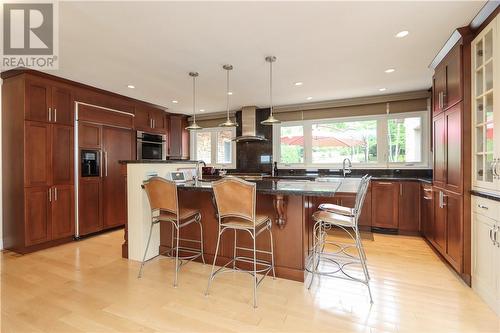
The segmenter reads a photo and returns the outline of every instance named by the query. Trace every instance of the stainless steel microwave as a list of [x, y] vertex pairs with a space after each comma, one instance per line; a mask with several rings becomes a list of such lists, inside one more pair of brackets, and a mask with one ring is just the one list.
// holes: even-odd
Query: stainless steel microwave
[[166, 160], [167, 154], [167, 142], [166, 135], [150, 133], [148, 133], [141, 131], [137, 131], [137, 160]]

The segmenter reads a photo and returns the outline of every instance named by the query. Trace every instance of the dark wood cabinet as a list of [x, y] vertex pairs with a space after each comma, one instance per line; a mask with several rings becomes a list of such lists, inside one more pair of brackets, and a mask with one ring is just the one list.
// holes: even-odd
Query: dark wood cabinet
[[167, 130], [166, 121], [166, 113], [162, 110], [146, 106], [141, 105], [137, 105], [136, 107], [134, 123], [135, 129], [140, 130], [165, 134]]
[[34, 121], [47, 122], [52, 120], [52, 114], [50, 109], [51, 105], [51, 87], [47, 84], [42, 81], [28, 79], [26, 82], [26, 106], [24, 111], [25, 113], [25, 119]]
[[434, 117], [433, 122], [433, 153], [434, 151], [433, 160], [433, 180], [434, 184], [444, 186], [446, 179], [446, 126], [444, 113], [439, 115]]
[[459, 102], [445, 112], [445, 154], [446, 188], [457, 193], [462, 193], [462, 112], [462, 104]]
[[[24, 238], [25, 246], [30, 246], [49, 241], [51, 239], [50, 220], [50, 205], [51, 199], [49, 196], [49, 187], [43, 186], [31, 187], [24, 189], [25, 197], [24, 199], [25, 203], [24, 210], [25, 208]], [[22, 224], [22, 221], [17, 222]]]
[[402, 232], [417, 233], [420, 231], [420, 207], [419, 203], [420, 199], [420, 183], [413, 181], [399, 181], [399, 202], [398, 200], [399, 211], [398, 215], [399, 221], [398, 231]]
[[168, 123], [169, 123], [169, 156], [172, 158], [185, 159], [189, 159], [189, 131], [184, 128], [188, 126], [187, 116], [180, 116], [170, 115]]
[[65, 237], [74, 235], [75, 222], [74, 219], [74, 190], [73, 185], [60, 185], [52, 187], [51, 210], [51, 239], [59, 239]]
[[398, 182], [373, 181], [372, 184], [372, 226], [375, 227], [382, 228], [397, 229], [399, 225], [399, 209], [398, 205], [399, 195], [399, 186]]
[[79, 183], [79, 194], [78, 198], [79, 204], [78, 217], [79, 215], [78, 232], [79, 236], [97, 232], [103, 229], [102, 212], [102, 184], [101, 180], [98, 176], [97, 178], [89, 178], [81, 179]]
[[74, 136], [73, 127], [64, 125], [51, 125], [52, 129], [52, 183], [55, 185], [68, 185], [73, 184], [74, 170]]
[[82, 122], [80, 122], [78, 128], [78, 133], [79, 139], [78, 143], [79, 147], [86, 148], [101, 148], [101, 132], [102, 126], [100, 125], [93, 124]]
[[463, 260], [463, 199], [462, 195], [440, 189], [434, 189], [434, 226], [431, 241], [438, 250], [456, 270], [460, 272], [462, 270]]
[[436, 66], [433, 81], [433, 114], [434, 116], [446, 110], [462, 100], [463, 96], [462, 77], [462, 43], [457, 43], [450, 51], [440, 64]]
[[421, 232], [423, 236], [429, 239], [432, 238], [432, 234], [434, 229], [434, 211], [433, 194], [432, 185], [426, 184], [421, 186]]
[[127, 219], [127, 208], [126, 187], [125, 178], [122, 176], [119, 160], [127, 160], [131, 159], [133, 154], [132, 147], [134, 140], [133, 132], [131, 130], [114, 128], [107, 127], [103, 127], [102, 137], [103, 137], [104, 164], [103, 177], [103, 223], [104, 227], [110, 227], [124, 225]]
[[52, 121], [59, 124], [72, 125], [74, 120], [74, 102], [73, 95], [70, 89], [57, 86], [53, 86], [51, 89], [51, 102], [53, 110], [53, 117]]
[[51, 132], [51, 125], [46, 123], [27, 121], [29, 122], [25, 122], [25, 150], [24, 152], [25, 168], [24, 186], [50, 186], [52, 181], [52, 160], [51, 153], [52, 147]]

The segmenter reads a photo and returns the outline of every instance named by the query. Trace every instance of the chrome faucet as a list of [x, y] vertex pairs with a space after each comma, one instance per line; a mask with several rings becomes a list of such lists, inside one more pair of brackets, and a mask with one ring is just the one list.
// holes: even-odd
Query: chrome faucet
[[[343, 176], [344, 178], [347, 174], [351, 174], [352, 170], [351, 171], [352, 164], [350, 159], [349, 158], [345, 158], [343, 161], [343, 166], [342, 170], [343, 172]], [[348, 163], [347, 169], [346, 166], [346, 160]]]
[[206, 167], [206, 163], [202, 160], [198, 160], [196, 164], [196, 172], [195, 181], [201, 180], [202, 178], [202, 172], [200, 166], [202, 163], [204, 167]]

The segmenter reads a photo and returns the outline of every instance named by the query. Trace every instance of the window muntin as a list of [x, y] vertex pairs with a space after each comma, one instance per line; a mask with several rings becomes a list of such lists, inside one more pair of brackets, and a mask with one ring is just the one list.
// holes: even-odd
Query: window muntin
[[372, 163], [377, 161], [377, 120], [367, 120], [363, 121], [352, 121], [328, 123], [320, 123], [312, 124], [312, 164], [323, 163], [342, 163], [345, 158], [349, 158], [354, 163]]

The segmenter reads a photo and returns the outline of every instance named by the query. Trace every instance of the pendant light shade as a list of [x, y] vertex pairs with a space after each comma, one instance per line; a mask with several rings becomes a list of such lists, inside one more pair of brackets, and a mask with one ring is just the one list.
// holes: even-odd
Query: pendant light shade
[[273, 94], [272, 90], [273, 80], [272, 82], [273, 76], [272, 68], [273, 62], [277, 61], [275, 56], [268, 56], [264, 59], [269, 63], [270, 69], [270, 83], [269, 87], [270, 105], [270, 116], [265, 120], [260, 123], [263, 125], [268, 125], [270, 126], [274, 124], [278, 124], [282, 122], [281, 121], [275, 118], [273, 114]]
[[229, 78], [230, 72], [233, 68], [233, 66], [228, 64], [224, 65], [223, 64], [223, 69], [226, 70], [226, 106], [227, 118], [225, 122], [218, 125], [221, 127], [237, 127], [238, 125], [230, 119], [229, 112], [229, 100], [230, 96], [229, 83]]
[[191, 130], [199, 130], [203, 128], [197, 124], [196, 121], [196, 79], [199, 75], [199, 73], [197, 72], [190, 72], [188, 76], [192, 77], [193, 83], [193, 122], [188, 126], [184, 129]]

